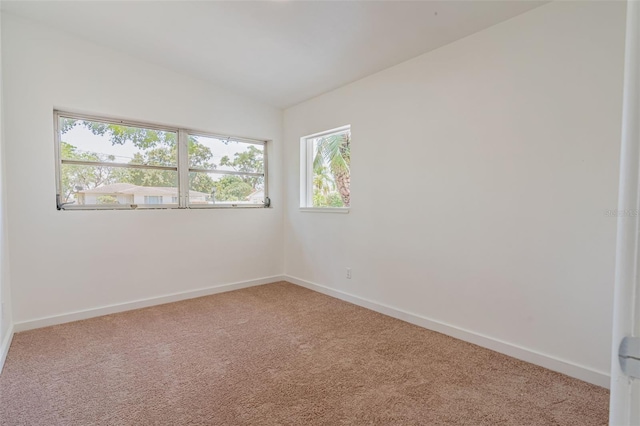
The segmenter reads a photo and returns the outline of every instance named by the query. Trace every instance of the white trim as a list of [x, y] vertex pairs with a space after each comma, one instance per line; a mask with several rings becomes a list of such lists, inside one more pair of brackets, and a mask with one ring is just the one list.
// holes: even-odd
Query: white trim
[[[271, 201], [269, 198], [269, 180], [268, 173], [269, 167], [268, 152], [271, 148], [274, 145], [268, 141], [265, 141], [263, 148], [263, 160], [264, 180], [263, 184], [264, 186], [263, 193], [264, 191], [263, 203], [266, 207], [267, 199], [269, 199], [269, 206], [271, 205]], [[259, 191], [259, 189], [256, 190]]]
[[193, 130], [188, 130], [187, 132], [188, 136], [201, 137], [222, 140], [244, 143], [259, 145], [265, 145], [267, 141], [266, 139], [257, 139], [231, 136], [218, 134], [209, 132], [205, 132]]
[[1, 375], [4, 365], [12, 340], [14, 333], [14, 327], [13, 323], [10, 323], [7, 333], [5, 337], [1, 343], [0, 350], [0, 373]]
[[180, 170], [189, 169], [188, 144], [188, 135], [186, 130], [180, 129], [177, 136], [178, 148], [177, 156], [178, 168], [178, 204], [179, 208], [184, 208], [188, 207], [190, 195], [189, 180], [189, 175], [185, 176], [185, 174], [180, 172]]
[[336, 134], [345, 133], [350, 130], [351, 126], [352, 125], [349, 124], [327, 130], [308, 135], [305, 136], [301, 139], [311, 139], [332, 134]]
[[214, 286], [210, 287], [137, 300], [129, 302], [115, 304], [62, 314], [13, 323], [13, 332], [19, 332], [91, 318], [137, 309], [185, 300], [220, 293], [282, 281], [286, 278], [281, 275], [277, 275], [268, 277], [252, 280]]
[[[640, 314], [640, 279], [638, 254], [640, 243], [638, 237], [640, 229], [640, 218], [636, 215], [619, 215], [617, 225], [616, 257], [611, 359], [611, 385], [609, 419], [610, 425], [640, 425], [640, 384], [638, 380], [633, 380], [622, 371], [618, 354], [619, 346], [626, 336], [640, 336], [640, 329], [638, 325], [638, 314]], [[640, 205], [640, 181], [639, 177], [640, 165], [640, 124], [638, 117], [640, 110], [640, 87], [638, 83], [640, 76], [640, 3], [636, 1], [628, 1], [626, 18], [625, 63], [623, 93], [618, 209], [622, 211], [637, 210]]]
[[244, 203], [239, 203], [223, 202], [225, 203], [203, 204], [192, 204], [187, 207], [187, 209], [225, 209], [248, 208], [265, 208], [264, 203], [256, 203], [258, 204], [243, 202]]
[[300, 211], [303, 212], [309, 212], [334, 213], [339, 213], [348, 214], [350, 210], [348, 207], [300, 207]]
[[409, 312], [322, 285], [314, 283], [285, 274], [285, 280], [292, 283], [354, 304], [415, 325], [447, 335], [533, 364], [600, 386], [608, 388], [610, 384], [610, 375], [606, 372], [600, 371], [527, 348], [523, 347], [488, 336]]
[[484, 347], [527, 362], [535, 364], [608, 389], [610, 382], [609, 374], [543, 353], [448, 324], [341, 291], [288, 275], [277, 275], [259, 279], [216, 286], [133, 301], [15, 323], [10, 325], [8, 332], [0, 348], [0, 372], [5, 360], [14, 333], [54, 325], [163, 304], [277, 282], [283, 280], [354, 304], [386, 315]]
[[180, 208], [177, 203], [165, 204], [108, 204], [100, 205], [96, 204], [86, 205], [65, 205], [60, 210], [71, 211], [105, 210], [179, 210], [181, 211], [197, 209], [224, 209], [247, 208], [265, 208], [265, 204], [261, 203], [257, 204], [245, 202], [241, 203], [228, 203], [205, 204], [192, 204], [184, 208]]
[[312, 139], [303, 136], [300, 140], [300, 200], [300, 208], [306, 208], [309, 206], [313, 205], [313, 200], [312, 196], [313, 192], [312, 182], [312, 178], [309, 178], [309, 173], [312, 169], [311, 168], [313, 161]]
[[206, 169], [200, 168], [194, 168], [192, 167], [187, 169], [189, 173], [201, 173], [214, 174], [234, 176], [247, 176], [260, 177], [264, 177], [264, 173], [256, 172], [248, 172], [229, 170]]

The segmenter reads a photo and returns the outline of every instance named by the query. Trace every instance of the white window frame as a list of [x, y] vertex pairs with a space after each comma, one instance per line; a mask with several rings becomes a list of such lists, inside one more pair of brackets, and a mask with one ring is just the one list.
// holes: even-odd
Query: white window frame
[[313, 140], [319, 137], [335, 134], [343, 134], [351, 131], [351, 125], [345, 125], [339, 127], [305, 136], [300, 139], [300, 211], [305, 212], [345, 213], [349, 213], [351, 207], [313, 207]]
[[[188, 209], [265, 208], [271, 207], [271, 201], [268, 195], [268, 140], [263, 140], [232, 136], [160, 125], [151, 123], [117, 119], [103, 116], [98, 116], [54, 110], [55, 171], [56, 185], [56, 205], [58, 210], [120, 210], [143, 209]], [[61, 137], [59, 125], [60, 118], [66, 118], [129, 126], [175, 133], [177, 134], [177, 166], [138, 165], [123, 163], [65, 160], [61, 159]], [[138, 204], [80, 205], [61, 203], [60, 196], [62, 190], [61, 169], [62, 163], [67, 164], [93, 165], [109, 167], [166, 170], [176, 171], [178, 176], [178, 205], [172, 204]], [[259, 145], [263, 145], [263, 173], [250, 173], [209, 169], [190, 168], [188, 154], [188, 136], [201, 136]], [[264, 204], [235, 203], [189, 204], [189, 175], [191, 171], [221, 174], [263, 176], [265, 199]]]
[[[245, 138], [218, 135], [210, 133], [184, 130], [185, 134], [183, 138], [185, 140], [184, 149], [185, 151], [184, 156], [185, 162], [182, 168], [186, 171], [186, 180], [185, 201], [191, 209], [208, 208], [212, 208], [208, 205], [196, 204], [189, 204], [188, 179], [189, 173], [194, 172], [242, 176], [263, 176], [264, 181], [265, 199], [264, 205], [258, 204], [254, 204], [234, 203], [230, 202], [224, 203], [216, 203], [211, 206], [231, 208], [239, 207], [246, 208], [255, 208], [270, 207], [271, 203], [268, 195], [267, 152], [267, 141], [263, 141]], [[227, 170], [207, 169], [189, 167], [187, 145], [189, 136], [221, 139], [263, 146], [263, 157], [264, 173], [248, 172], [240, 172]]]

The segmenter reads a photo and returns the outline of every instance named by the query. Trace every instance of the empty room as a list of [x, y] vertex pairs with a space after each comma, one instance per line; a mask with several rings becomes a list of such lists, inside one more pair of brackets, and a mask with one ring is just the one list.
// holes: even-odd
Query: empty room
[[11, 1], [1, 0], [0, 15], [0, 425], [640, 425], [640, 3], [633, 1]]

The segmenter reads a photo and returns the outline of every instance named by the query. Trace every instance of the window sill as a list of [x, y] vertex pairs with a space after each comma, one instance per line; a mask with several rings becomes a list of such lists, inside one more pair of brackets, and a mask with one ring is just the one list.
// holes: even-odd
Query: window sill
[[300, 207], [300, 211], [302, 212], [317, 213], [337, 213], [348, 214], [350, 210], [350, 208], [346, 207], [341, 208], [331, 207]]
[[181, 210], [195, 210], [218, 209], [246, 209], [269, 208], [261, 204], [249, 204], [245, 205], [241, 204], [236, 205], [228, 204], [220, 204], [216, 205], [193, 205], [186, 207], [180, 207], [176, 205], [139, 205], [135, 206], [129, 205], [72, 205], [59, 208], [60, 211], [77, 211], [100, 210]]

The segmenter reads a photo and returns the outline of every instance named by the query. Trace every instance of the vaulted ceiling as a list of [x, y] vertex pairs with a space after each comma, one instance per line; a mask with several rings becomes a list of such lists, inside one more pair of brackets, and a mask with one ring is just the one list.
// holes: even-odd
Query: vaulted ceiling
[[544, 4], [537, 1], [445, 1], [175, 1], [171, 2], [151, 1], [124, 2], [120, 1], [2, 1], [3, 11], [34, 20], [83, 38], [191, 76], [209, 81], [279, 107], [287, 107], [437, 48]]

